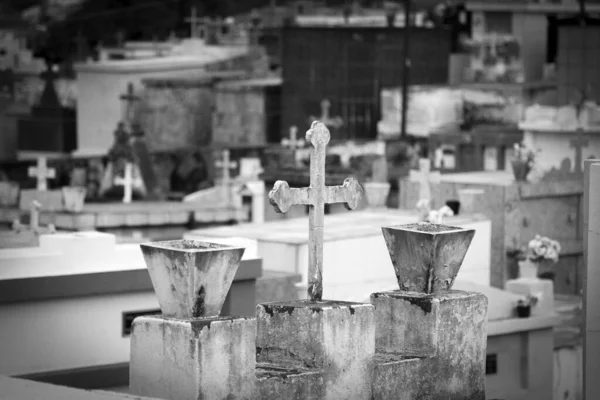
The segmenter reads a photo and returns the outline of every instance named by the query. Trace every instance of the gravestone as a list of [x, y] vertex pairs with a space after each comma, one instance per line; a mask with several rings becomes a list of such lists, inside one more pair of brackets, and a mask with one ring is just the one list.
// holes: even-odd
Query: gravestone
[[344, 123], [341, 117], [338, 116], [334, 117], [330, 117], [330, 113], [331, 103], [328, 99], [323, 99], [320, 104], [321, 108], [321, 114], [320, 118], [312, 116], [308, 117], [310, 121], [319, 120], [327, 126], [330, 126], [336, 129], [338, 129], [343, 126]]
[[228, 203], [226, 204], [231, 204], [232, 200], [231, 192], [232, 188], [232, 184], [230, 174], [230, 170], [237, 167], [237, 162], [233, 161], [230, 161], [230, 153], [228, 149], [222, 150], [222, 159], [215, 162], [215, 166], [221, 169], [221, 178], [219, 184], [222, 194], [222, 199]]
[[124, 190], [123, 203], [127, 204], [131, 203], [132, 199], [133, 187], [139, 187], [144, 183], [138, 176], [134, 176], [134, 171], [132, 163], [125, 163], [124, 177], [117, 176], [114, 181], [114, 185], [123, 186]]
[[47, 180], [56, 178], [56, 170], [48, 167], [46, 157], [38, 157], [36, 166], [28, 168], [28, 176], [36, 178], [36, 189], [32, 190], [28, 189], [21, 190], [19, 205], [21, 210], [27, 210], [32, 201], [36, 201], [40, 202], [43, 210], [56, 211], [63, 209], [62, 194], [61, 190], [48, 190]]

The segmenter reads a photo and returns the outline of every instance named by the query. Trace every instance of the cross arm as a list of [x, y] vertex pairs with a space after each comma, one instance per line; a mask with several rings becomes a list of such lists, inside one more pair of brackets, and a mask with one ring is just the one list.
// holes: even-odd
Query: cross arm
[[311, 204], [308, 188], [290, 188], [288, 183], [285, 181], [276, 181], [273, 188], [268, 195], [270, 204], [274, 207], [277, 213], [286, 213], [292, 205], [307, 205]]
[[342, 185], [327, 187], [327, 197], [324, 201], [329, 204], [336, 203], [343, 203], [348, 210], [352, 210], [357, 207], [363, 193], [363, 189], [362, 187], [355, 178], [347, 178]]

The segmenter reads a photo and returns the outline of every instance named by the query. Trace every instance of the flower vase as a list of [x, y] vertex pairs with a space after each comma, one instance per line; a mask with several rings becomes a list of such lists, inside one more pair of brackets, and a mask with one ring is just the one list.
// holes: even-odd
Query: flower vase
[[531, 170], [531, 169], [527, 163], [525, 163], [517, 161], [512, 161], [512, 168], [514, 177], [517, 182], [525, 182], [527, 181], [527, 177]]
[[538, 264], [530, 260], [525, 260], [520, 262], [519, 263], [519, 278], [537, 278], [538, 274]]
[[517, 314], [519, 318], [527, 318], [531, 316], [531, 306], [527, 305], [517, 305], [516, 308]]

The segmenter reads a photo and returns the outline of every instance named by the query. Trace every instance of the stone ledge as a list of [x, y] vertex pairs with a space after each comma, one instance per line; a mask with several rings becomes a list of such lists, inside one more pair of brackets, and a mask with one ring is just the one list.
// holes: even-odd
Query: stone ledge
[[555, 314], [545, 316], [524, 318], [516, 318], [500, 320], [488, 321], [488, 325], [487, 329], [488, 337], [504, 335], [515, 333], [544, 329], [553, 329], [553, 327], [559, 323], [559, 317]]
[[260, 399], [293, 399], [291, 400], [319, 399], [322, 397], [323, 377], [322, 371], [318, 369], [312, 369], [300, 367], [291, 364], [279, 363], [257, 363], [256, 368], [256, 375], [257, 381], [255, 398]]

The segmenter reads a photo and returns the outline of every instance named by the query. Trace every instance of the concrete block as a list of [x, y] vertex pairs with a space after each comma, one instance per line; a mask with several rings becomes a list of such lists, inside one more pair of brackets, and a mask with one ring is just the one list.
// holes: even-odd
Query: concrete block
[[487, 333], [487, 298], [482, 294], [458, 291], [451, 291], [428, 295], [414, 292], [391, 291], [371, 294], [371, 302], [376, 306], [376, 348], [379, 353], [396, 353], [406, 356], [433, 357], [435, 361], [427, 376], [436, 376], [435, 383], [430, 394], [438, 396], [433, 398], [470, 399], [485, 399], [485, 364]]
[[[319, 399], [371, 399], [372, 391], [373, 358], [375, 350], [375, 337], [374, 308], [371, 304], [330, 301], [311, 302], [307, 300], [261, 304], [257, 306], [257, 362], [280, 364], [320, 369], [323, 371], [323, 387]], [[279, 394], [277, 398], [286, 398], [283, 394], [289, 391], [288, 383], [282, 380], [275, 391]]]
[[32, 201], [37, 200], [41, 205], [41, 210], [46, 211], [61, 211], [64, 209], [62, 191], [60, 190], [55, 190], [41, 191], [33, 189], [24, 189], [20, 191], [19, 210], [29, 210], [31, 205]]
[[292, 365], [265, 363], [257, 363], [255, 395], [254, 398], [264, 400], [270, 399], [275, 400], [283, 399], [290, 400], [306, 400], [321, 399], [323, 394], [324, 377], [322, 371], [317, 369], [305, 368], [296, 365]]
[[167, 318], [160, 316], [137, 317], [133, 323], [133, 330], [131, 340], [130, 392], [135, 395], [178, 400], [201, 399], [209, 400], [236, 399], [249, 400], [253, 398], [255, 379], [255, 351], [256, 323], [254, 319], [239, 317], [221, 317], [180, 320]]
[[405, 356], [392, 353], [376, 353], [373, 387], [373, 400], [385, 400], [389, 399], [406, 400], [411, 400], [425, 398], [432, 392], [432, 387], [435, 381], [430, 374], [435, 359], [410, 356]]
[[508, 280], [506, 283], [505, 289], [509, 292], [525, 296], [530, 295], [536, 296], [538, 298], [538, 302], [531, 310], [533, 316], [543, 316], [552, 314], [554, 311], [554, 295], [553, 282], [547, 279], [529, 278], [520, 278], [513, 280]]

